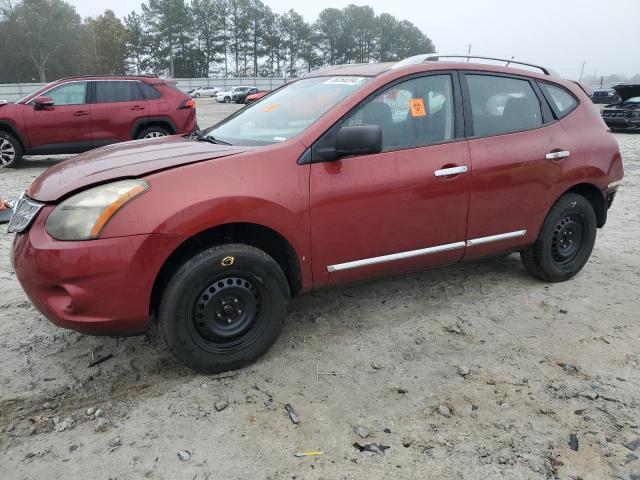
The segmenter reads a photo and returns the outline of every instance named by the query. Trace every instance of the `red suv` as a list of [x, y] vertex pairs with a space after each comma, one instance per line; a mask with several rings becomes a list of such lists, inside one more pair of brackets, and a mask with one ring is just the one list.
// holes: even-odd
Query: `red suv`
[[291, 295], [383, 275], [395, 274], [519, 251], [526, 270], [546, 282], [564, 281], [575, 275], [586, 265], [624, 172], [618, 145], [582, 87], [551, 74], [482, 64], [450, 62], [420, 56], [397, 63], [349, 65], [320, 70], [280, 88], [202, 133], [106, 147], [54, 166], [36, 180], [16, 206], [9, 230], [16, 232], [12, 256], [17, 277], [35, 306], [56, 325], [88, 333], [129, 334], [145, 331], [156, 316], [165, 341], [185, 363], [201, 371], [213, 372], [241, 367], [261, 356], [277, 340]]
[[59, 80], [50, 84], [14, 103], [0, 103], [0, 166], [11, 167], [16, 165], [24, 154], [63, 154], [84, 152], [93, 148], [117, 142], [192, 132], [196, 127], [195, 101], [177, 89], [173, 83], [153, 77], [123, 77], [76, 77]]

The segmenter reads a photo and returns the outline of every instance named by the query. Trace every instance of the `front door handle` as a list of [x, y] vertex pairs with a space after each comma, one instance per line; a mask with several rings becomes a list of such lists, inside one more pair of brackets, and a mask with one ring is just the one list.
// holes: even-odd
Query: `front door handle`
[[461, 166], [458, 166], [446, 168], [441, 169], [434, 171], [434, 176], [439, 177], [450, 176], [468, 172], [468, 167], [465, 165]]
[[546, 154], [546, 159], [549, 160], [554, 160], [566, 158], [570, 157], [571, 153], [570, 151], [553, 151], [551, 152]]
[[85, 116], [89, 115], [89, 112], [87, 111], [77, 111], [72, 114], [75, 116]]
[[145, 108], [144, 106], [140, 106], [136, 105], [137, 106], [133, 106], [129, 109], [132, 110], [144, 110]]

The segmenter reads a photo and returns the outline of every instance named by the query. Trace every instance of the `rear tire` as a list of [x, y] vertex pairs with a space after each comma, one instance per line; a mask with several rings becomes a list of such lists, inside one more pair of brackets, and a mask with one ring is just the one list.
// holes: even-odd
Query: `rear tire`
[[597, 221], [594, 209], [590, 202], [583, 196], [571, 193], [562, 196], [554, 205], [549, 212], [543, 224], [537, 240], [532, 246], [521, 252], [521, 259], [526, 270], [533, 276], [539, 279], [550, 282], [559, 282], [567, 280], [576, 275], [582, 269], [589, 259], [595, 243], [597, 228]]
[[181, 266], [170, 280], [164, 292], [159, 310], [159, 328], [164, 341], [175, 353], [180, 360], [195, 370], [206, 373], [214, 373], [241, 368], [253, 362], [267, 352], [279, 336], [286, 315], [290, 296], [288, 283], [282, 270], [274, 259], [259, 249], [243, 244], [229, 244], [213, 247], [195, 255]]
[[164, 137], [170, 135], [170, 132], [165, 127], [157, 126], [151, 126], [144, 129], [138, 134], [137, 139], [148, 139]]
[[0, 131], [0, 167], [12, 168], [17, 166], [21, 161], [23, 157], [23, 150], [19, 141], [12, 135], [4, 131]]

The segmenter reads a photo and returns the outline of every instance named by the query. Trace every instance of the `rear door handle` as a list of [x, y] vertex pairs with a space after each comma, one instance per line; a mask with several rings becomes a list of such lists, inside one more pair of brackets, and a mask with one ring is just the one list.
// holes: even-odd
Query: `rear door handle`
[[89, 115], [89, 112], [87, 111], [77, 111], [72, 114], [75, 116], [84, 116]]
[[570, 157], [571, 153], [570, 151], [553, 151], [551, 152], [546, 154], [546, 159], [549, 160], [555, 160]]
[[136, 105], [137, 106], [133, 106], [129, 109], [134, 110], [144, 110], [145, 108], [144, 106], [140, 106]]
[[441, 169], [434, 171], [434, 176], [439, 177], [450, 176], [468, 172], [468, 167], [465, 165], [462, 166], [459, 166]]

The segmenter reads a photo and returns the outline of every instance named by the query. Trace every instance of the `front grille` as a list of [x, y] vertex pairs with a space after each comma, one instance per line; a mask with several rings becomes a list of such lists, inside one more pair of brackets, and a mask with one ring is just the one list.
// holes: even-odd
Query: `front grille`
[[18, 200], [13, 210], [13, 214], [8, 225], [8, 233], [20, 233], [26, 230], [37, 215], [40, 210], [44, 207], [44, 204], [30, 200], [24, 193]]

